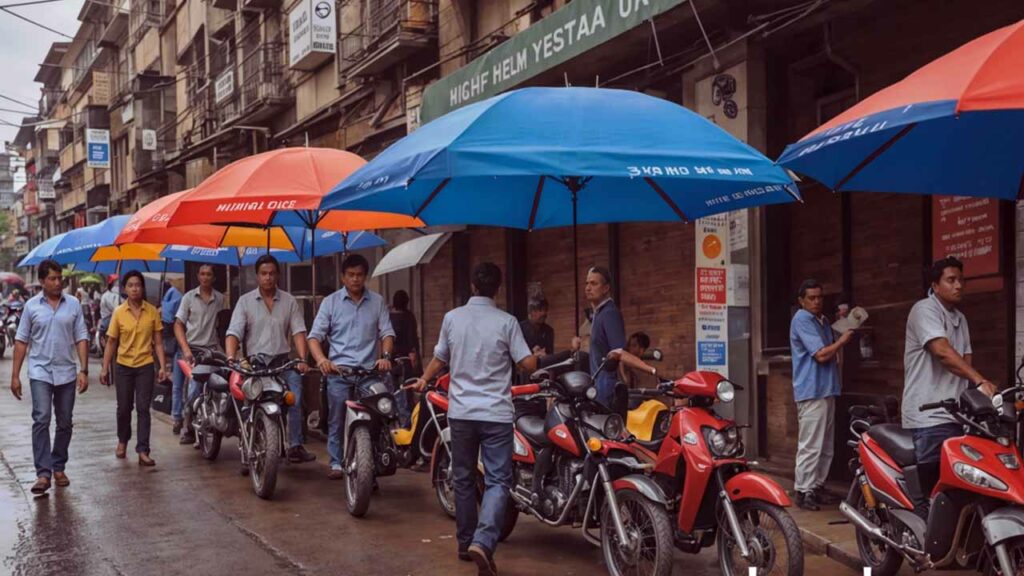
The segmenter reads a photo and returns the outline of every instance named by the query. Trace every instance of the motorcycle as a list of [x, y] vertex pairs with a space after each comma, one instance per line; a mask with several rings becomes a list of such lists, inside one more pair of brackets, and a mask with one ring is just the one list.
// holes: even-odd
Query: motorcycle
[[[398, 456], [399, 466], [405, 468], [410, 467], [420, 460], [426, 461], [431, 458], [432, 450], [437, 440], [441, 425], [433, 414], [428, 415], [430, 403], [427, 399], [427, 394], [423, 394], [412, 409], [408, 426], [401, 426], [391, 431]], [[395, 359], [396, 364], [408, 363], [409, 359], [405, 357]], [[405, 379], [405, 384], [413, 383], [415, 379]], [[405, 390], [400, 390], [396, 393], [406, 394]]]
[[392, 388], [389, 384], [389, 374], [372, 369], [341, 367], [342, 375], [348, 377], [352, 391], [346, 405], [346, 415], [343, 442], [344, 456], [342, 464], [345, 476], [347, 512], [356, 517], [363, 517], [368, 510], [373, 489], [377, 478], [395, 474], [399, 463], [399, 452], [394, 439], [394, 432], [400, 429], [399, 418]]
[[0, 358], [3, 358], [7, 348], [13, 348], [17, 331], [21, 316], [24, 304], [18, 301], [5, 303], [4, 325], [2, 338], [0, 338]]
[[[840, 504], [840, 512], [854, 525], [860, 560], [877, 575], [888, 576], [896, 573], [905, 560], [918, 572], [952, 566], [973, 567], [987, 575], [1024, 573], [1024, 478], [1020, 463], [1021, 408], [1024, 408], [1024, 384], [1021, 380], [1022, 363], [1017, 372], [1017, 385], [990, 398], [976, 388], [967, 389], [957, 398], [921, 405], [920, 410], [943, 409], [964, 427], [964, 435], [944, 440], [936, 481], [934, 465], [917, 464], [912, 433], [896, 424], [884, 422], [884, 413], [875, 407], [855, 406], [850, 409], [852, 419], [850, 429], [855, 439], [848, 442], [857, 453], [850, 463], [854, 476], [846, 501]], [[927, 522], [914, 512], [913, 494], [930, 494], [930, 508]]]
[[611, 575], [636, 574], [662, 576], [672, 573], [673, 535], [667, 510], [668, 502], [657, 483], [646, 474], [654, 462], [624, 437], [625, 427], [622, 417], [596, 402], [597, 392], [590, 374], [573, 370], [575, 364], [570, 360], [536, 371], [520, 394], [531, 392], [533, 397], [552, 400], [546, 415], [523, 414], [516, 418], [514, 429], [513, 469], [514, 482], [502, 532], [510, 532], [520, 511], [531, 514], [549, 526], [581, 526], [584, 539], [602, 549], [605, 563]]
[[295, 359], [275, 367], [271, 366], [272, 357], [261, 354], [250, 357], [246, 362], [231, 361], [227, 363], [231, 370], [227, 386], [231, 397], [230, 405], [238, 424], [239, 449], [243, 466], [242, 473], [250, 477], [254, 491], [261, 499], [271, 499], [276, 487], [278, 469], [287, 445], [287, 409], [295, 403], [295, 395], [287, 387], [280, 376], [283, 372], [293, 369], [304, 361]]
[[227, 357], [218, 352], [195, 348], [195, 366], [180, 358], [178, 364], [184, 374], [186, 382], [193, 380], [200, 386], [199, 394], [190, 402], [191, 426], [204, 458], [211, 461], [216, 460], [224, 437], [235, 437], [239, 435], [239, 421], [234, 410], [230, 387], [232, 373]]
[[[724, 576], [744, 576], [749, 573], [779, 573], [789, 576], [802, 576], [804, 563], [802, 540], [796, 523], [785, 509], [792, 505], [784, 490], [774, 481], [750, 470], [735, 422], [719, 417], [712, 408], [716, 401], [731, 402], [738, 387], [715, 372], [692, 372], [673, 382], [664, 381], [655, 389], [634, 390], [631, 395], [643, 398], [660, 396], [685, 400], [685, 405], [666, 408], [671, 417], [665, 436], [648, 441], [630, 437], [630, 444], [638, 448], [640, 460], [649, 464], [646, 478], [654, 484], [637, 488], [650, 491], [652, 500], [664, 504], [666, 512], [675, 515], [674, 544], [682, 551], [695, 554], [717, 543], [719, 566]], [[634, 482], [630, 477], [612, 483], [618, 489]]]

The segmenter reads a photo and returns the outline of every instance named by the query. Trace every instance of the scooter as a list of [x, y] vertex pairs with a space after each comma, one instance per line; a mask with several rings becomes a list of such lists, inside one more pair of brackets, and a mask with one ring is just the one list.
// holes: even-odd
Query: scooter
[[[1021, 469], [1019, 444], [1024, 387], [1021, 377], [1022, 364], [1017, 371], [1018, 385], [990, 398], [976, 388], [966, 389], [958, 398], [922, 405], [921, 410], [943, 409], [964, 427], [964, 435], [944, 441], [936, 481], [934, 465], [917, 464], [912, 433], [896, 424], [881, 422], [881, 411], [859, 405], [851, 408], [853, 440], [848, 443], [857, 451], [850, 465], [855, 474], [846, 501], [840, 504], [840, 512], [854, 525], [860, 560], [878, 576], [892, 576], [906, 560], [916, 571], [958, 566], [975, 568], [987, 575], [1016, 575], [1024, 572], [1024, 473]], [[927, 522], [915, 513], [914, 494], [930, 494], [930, 507]]]
[[[639, 459], [649, 465], [649, 477], [655, 481], [651, 498], [663, 504], [668, 512], [675, 516], [674, 543], [681, 551], [695, 554], [716, 543], [720, 569], [725, 576], [742, 576], [755, 572], [799, 576], [803, 574], [804, 561], [802, 540], [796, 523], [785, 509], [791, 502], [783, 489], [773, 480], [750, 470], [736, 423], [719, 416], [714, 410], [715, 402], [732, 402], [738, 386], [714, 372], [690, 372], [678, 380], [662, 382], [657, 389], [634, 390], [632, 395], [639, 397], [664, 397], [686, 400], [686, 405], [668, 407], [671, 417], [668, 432], [663, 438], [645, 441], [632, 437], [629, 443], [639, 447]], [[613, 484], [617, 488], [627, 486], [632, 480], [622, 479]]]

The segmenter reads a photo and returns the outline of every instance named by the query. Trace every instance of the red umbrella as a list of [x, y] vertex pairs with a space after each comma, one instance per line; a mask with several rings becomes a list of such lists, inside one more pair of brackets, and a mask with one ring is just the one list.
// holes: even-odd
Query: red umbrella
[[0, 284], [19, 284], [24, 285], [25, 283], [24, 279], [16, 273], [8, 272], [0, 272]]

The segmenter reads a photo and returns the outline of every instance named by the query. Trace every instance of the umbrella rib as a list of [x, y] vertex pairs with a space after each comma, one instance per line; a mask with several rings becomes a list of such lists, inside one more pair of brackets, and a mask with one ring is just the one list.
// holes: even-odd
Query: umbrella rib
[[545, 178], [543, 174], [539, 179], [532, 206], [527, 230], [533, 230], [541, 196], [543, 189]]
[[414, 218], [419, 218], [420, 215], [450, 181], [450, 178], [446, 178], [440, 182], [437, 187], [433, 190], [429, 196], [414, 214]]
[[685, 222], [689, 222], [690, 220], [682, 210], [660, 186], [650, 177], [644, 177], [645, 182], [647, 182], [651, 188], [655, 190], [666, 204], [675, 212], [679, 219]]
[[840, 191], [844, 185], [903, 137], [912, 129], [916, 126], [916, 123], [911, 123], [906, 126], [881, 146], [865, 158], [848, 174], [838, 182], [834, 189], [836, 192]]

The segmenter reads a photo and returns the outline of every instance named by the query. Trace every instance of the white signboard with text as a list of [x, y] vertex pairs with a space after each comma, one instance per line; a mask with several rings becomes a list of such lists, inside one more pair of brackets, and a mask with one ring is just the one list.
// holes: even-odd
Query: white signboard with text
[[730, 249], [729, 244], [730, 234], [729, 215], [723, 214], [696, 220], [696, 237], [695, 306], [697, 370], [712, 371], [728, 377], [728, 314]]
[[337, 45], [337, 18], [334, 0], [300, 0], [289, 14], [289, 67], [293, 69], [306, 70], [313, 70], [334, 57]]

